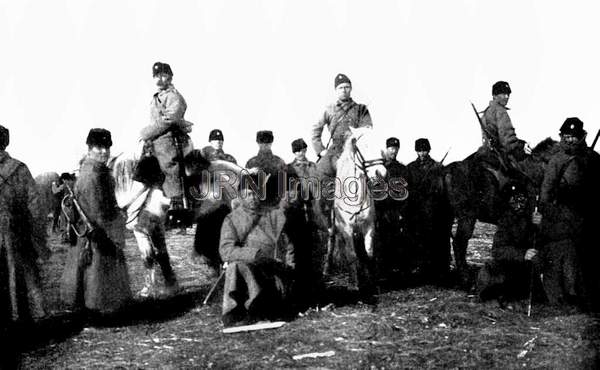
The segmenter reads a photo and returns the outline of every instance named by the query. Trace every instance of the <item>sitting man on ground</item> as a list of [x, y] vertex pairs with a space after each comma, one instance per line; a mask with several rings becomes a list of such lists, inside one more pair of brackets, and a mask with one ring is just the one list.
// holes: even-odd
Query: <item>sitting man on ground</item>
[[286, 221], [283, 208], [269, 208], [261, 207], [257, 195], [250, 189], [246, 189], [241, 192], [241, 202], [225, 219], [222, 225], [219, 250], [222, 260], [227, 263], [223, 299], [222, 318], [224, 326], [234, 326], [245, 325], [263, 319], [271, 320], [286, 314], [284, 307], [288, 305], [295, 266], [294, 255], [294, 247], [284, 231]]

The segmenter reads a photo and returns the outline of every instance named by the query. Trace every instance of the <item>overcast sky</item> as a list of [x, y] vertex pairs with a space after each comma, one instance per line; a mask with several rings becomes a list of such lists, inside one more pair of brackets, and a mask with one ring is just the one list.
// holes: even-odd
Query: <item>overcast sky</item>
[[[208, 132], [215, 127], [224, 130], [225, 149], [244, 164], [257, 150], [255, 131], [270, 128], [275, 134], [274, 152], [289, 161], [293, 158], [289, 143], [300, 136], [309, 142], [311, 128], [328, 103], [334, 102], [333, 76], [342, 71], [352, 79], [354, 100], [368, 105], [376, 132], [383, 140], [392, 135], [401, 140], [400, 160], [407, 163], [414, 159], [414, 139], [428, 136], [433, 147], [432, 155], [439, 160], [451, 146], [446, 163], [463, 158], [478, 148], [482, 137], [468, 101], [484, 109], [491, 97], [491, 85], [498, 80], [507, 80], [513, 89], [509, 111], [519, 137], [533, 144], [548, 136], [555, 137], [565, 117], [578, 116], [584, 121], [590, 144], [600, 125], [598, 36], [600, 32], [598, 2], [498, 1], [249, 1], [94, 1], [0, 0], [0, 43], [1, 48], [0, 123], [11, 130], [10, 154], [26, 163], [34, 175], [47, 171], [72, 171], [85, 150], [85, 137], [91, 127], [105, 127], [113, 133], [113, 153], [136, 151], [139, 130], [149, 122], [149, 102], [155, 90], [151, 74], [152, 63], [159, 60], [172, 65], [175, 85], [188, 102], [187, 120], [196, 123], [191, 135], [197, 149], [207, 145]], [[309, 158], [316, 159], [311, 147]]]

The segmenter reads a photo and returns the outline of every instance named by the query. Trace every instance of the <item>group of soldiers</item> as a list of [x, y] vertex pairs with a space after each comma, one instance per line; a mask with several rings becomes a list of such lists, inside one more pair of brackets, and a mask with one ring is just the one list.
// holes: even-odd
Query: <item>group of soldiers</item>
[[[211, 268], [215, 279], [222, 268], [225, 282], [223, 301], [223, 322], [227, 327], [280, 316], [282, 303], [311, 304], [318, 300], [322, 287], [323, 238], [334, 228], [330, 214], [333, 203], [302, 180], [317, 178], [325, 185], [335, 179], [336, 164], [350, 129], [373, 126], [368, 108], [351, 99], [352, 83], [346, 75], [338, 74], [334, 80], [337, 102], [328, 106], [312, 129], [311, 140], [319, 159], [315, 164], [306, 158], [308, 146], [301, 137], [290, 144], [295, 158], [289, 165], [272, 152], [273, 131], [257, 132], [258, 154], [245, 163], [251, 174], [261, 171], [267, 175], [265, 198], [260, 198], [252, 189], [241, 187], [239, 200], [218, 210], [208, 219], [199, 219], [194, 251], [196, 261]], [[524, 187], [513, 179], [532, 150], [517, 137], [506, 108], [511, 91], [508, 83], [501, 81], [493, 85], [492, 100], [480, 119], [484, 145], [473, 155], [480, 167], [472, 170], [492, 173], [504, 203], [492, 249], [492, 258], [480, 271], [477, 286], [482, 298], [515, 299], [531, 275], [542, 276], [541, 289], [552, 304], [575, 303], [598, 295], [598, 279], [592, 262], [598, 260], [598, 248], [593, 248], [594, 209], [598, 204], [594, 189], [597, 184], [598, 155], [586, 145], [583, 124], [578, 118], [568, 118], [560, 129], [561, 140], [544, 172], [539, 205], [534, 212]], [[139, 193], [129, 201], [116, 201], [114, 179], [107, 165], [112, 139], [109, 130], [91, 129], [87, 138], [88, 151], [73, 187], [76, 215], [72, 215], [85, 230], [76, 245], [69, 249], [62, 280], [61, 297], [70, 308], [105, 316], [120, 311], [132, 298], [123, 251], [125, 223], [131, 226], [148, 270], [160, 265], [169, 293], [177, 293], [178, 283], [170, 263], [165, 237], [164, 214], [176, 214], [191, 207], [184, 158], [194, 151], [190, 135], [193, 124], [185, 119], [186, 101], [172, 84], [173, 73], [169, 64], [158, 62], [151, 68], [158, 90], [152, 98], [150, 124], [140, 131], [145, 150], [135, 170], [134, 180], [139, 183]], [[454, 216], [445, 192], [444, 165], [430, 157], [431, 145], [425, 137], [415, 141], [416, 160], [406, 166], [396, 160], [401, 140], [391, 136], [385, 143], [386, 180], [400, 179], [409, 191], [404, 201], [389, 197], [377, 202], [377, 243], [375, 259], [379, 278], [403, 279], [417, 275], [426, 282], [444, 284], [450, 271], [450, 236]], [[41, 224], [34, 181], [23, 163], [11, 158], [5, 150], [9, 142], [8, 130], [0, 125], [0, 232], [0, 285], [2, 325], [45, 316], [36, 259], [48, 257], [44, 230], [39, 229]], [[207, 166], [215, 160], [237, 163], [234, 157], [223, 151], [224, 133], [216, 128], [209, 133], [209, 144], [196, 156]], [[288, 190], [279, 180], [281, 173], [298, 180], [305, 197], [282, 197]], [[328, 127], [329, 139], [323, 144], [323, 128]], [[148, 209], [155, 202], [161, 212]]]

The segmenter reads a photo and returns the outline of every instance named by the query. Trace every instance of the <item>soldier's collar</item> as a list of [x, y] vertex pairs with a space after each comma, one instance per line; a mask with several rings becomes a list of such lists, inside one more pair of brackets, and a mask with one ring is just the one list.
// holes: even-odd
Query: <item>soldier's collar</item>
[[0, 162], [4, 161], [5, 159], [10, 158], [10, 155], [4, 150], [0, 150]]
[[157, 94], [165, 93], [166, 92], [170, 92], [174, 90], [175, 89], [173, 84], [169, 84], [165, 89], [159, 89], [157, 92]]
[[490, 105], [496, 105], [503, 108], [503, 109], [510, 110], [510, 108], [506, 106], [503, 106], [497, 102], [493, 100], [491, 100], [490, 103]]

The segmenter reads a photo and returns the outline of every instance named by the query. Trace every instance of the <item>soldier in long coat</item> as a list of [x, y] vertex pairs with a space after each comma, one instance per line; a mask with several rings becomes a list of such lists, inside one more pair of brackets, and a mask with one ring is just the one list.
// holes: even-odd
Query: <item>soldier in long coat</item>
[[172, 200], [172, 208], [181, 208], [184, 194], [181, 184], [179, 155], [178, 150], [184, 156], [192, 152], [193, 144], [188, 134], [192, 129], [192, 123], [185, 120], [184, 115], [188, 106], [183, 97], [175, 88], [172, 83], [173, 73], [170, 66], [166, 63], [156, 62], [153, 66], [152, 73], [159, 91], [153, 95], [150, 107], [150, 123], [141, 130], [141, 139], [148, 143], [153, 155], [157, 157], [161, 168], [166, 177], [163, 187], [166, 196]]
[[318, 302], [323, 289], [323, 284], [322, 280], [324, 256], [323, 243], [327, 222], [320, 210], [317, 193], [319, 189], [319, 179], [315, 163], [306, 158], [307, 143], [301, 138], [293, 141], [291, 145], [295, 158], [292, 162], [287, 164], [288, 192], [288, 206], [286, 210], [286, 216], [288, 220], [288, 235], [296, 247], [296, 268], [298, 277], [295, 290], [297, 300], [305, 307]]
[[546, 167], [541, 189], [541, 201], [543, 218], [542, 225], [542, 232], [545, 242], [542, 250], [544, 265], [544, 287], [550, 303], [555, 305], [570, 304], [581, 304], [585, 298], [587, 285], [582, 280], [582, 267], [586, 262], [584, 257], [594, 250], [593, 245], [586, 245], [591, 241], [588, 237], [591, 224], [585, 218], [598, 210], [591, 210], [590, 205], [597, 204], [597, 188], [593, 188], [595, 174], [590, 166], [590, 156], [585, 141], [586, 132], [583, 128], [583, 122], [576, 117], [566, 119], [561, 128], [559, 150], [551, 159]]
[[443, 174], [443, 166], [431, 158], [429, 154], [431, 146], [427, 138], [421, 138], [415, 141], [415, 150], [418, 156], [416, 160], [408, 164], [408, 182], [409, 190], [407, 218], [409, 232], [417, 258], [417, 265], [425, 279], [442, 283], [449, 269], [450, 257], [450, 234], [452, 223], [449, 205], [444, 193]]
[[88, 153], [81, 165], [78, 178], [75, 184], [74, 194], [83, 212], [94, 228], [94, 232], [87, 236], [80, 238], [77, 245], [69, 249], [62, 278], [61, 297], [66, 305], [76, 311], [87, 309], [94, 313], [107, 314], [114, 313], [123, 308], [131, 300], [131, 294], [127, 267], [123, 250], [125, 246], [125, 221], [116, 201], [114, 187], [114, 180], [106, 163], [110, 155], [110, 147], [112, 143], [110, 132], [104, 129], [91, 129], [87, 138]]
[[290, 293], [293, 282], [295, 262], [293, 245], [285, 232], [286, 220], [283, 208], [269, 208], [262, 207], [255, 191], [247, 189], [242, 191], [241, 203], [226, 217], [221, 230], [220, 245], [219, 251], [222, 259], [227, 264], [223, 297], [222, 318], [225, 326], [241, 325], [262, 319], [272, 319], [285, 314], [285, 306], [289, 303]]
[[[264, 205], [274, 207], [278, 205], [285, 192], [285, 179], [286, 163], [278, 156], [273, 154], [271, 148], [274, 138], [272, 131], [257, 131], [256, 141], [259, 146], [259, 150], [258, 154], [247, 161], [246, 168], [258, 168], [260, 171], [258, 175], [253, 177], [256, 183], [259, 187], [264, 186], [265, 196]], [[262, 180], [267, 178], [268, 175], [268, 179], [264, 185]]]
[[39, 269], [36, 261], [40, 258], [44, 259], [48, 257], [50, 252], [46, 244], [45, 216], [43, 212], [35, 182], [25, 164], [11, 157], [5, 150], [9, 143], [9, 130], [0, 125], [0, 329], [3, 331], [14, 324], [23, 323], [39, 320], [46, 315], [41, 288]]
[[377, 262], [383, 278], [391, 278], [392, 273], [405, 274], [410, 268], [410, 262], [412, 258], [412, 253], [406, 235], [406, 217], [408, 189], [407, 187], [408, 171], [406, 166], [397, 160], [397, 156], [400, 146], [400, 140], [395, 137], [391, 137], [386, 140], [386, 150], [384, 158], [384, 165], [386, 169], [386, 177], [387, 191], [384, 199], [377, 200], [375, 204], [377, 212], [376, 225], [378, 230], [376, 234], [378, 241], [375, 251]]

